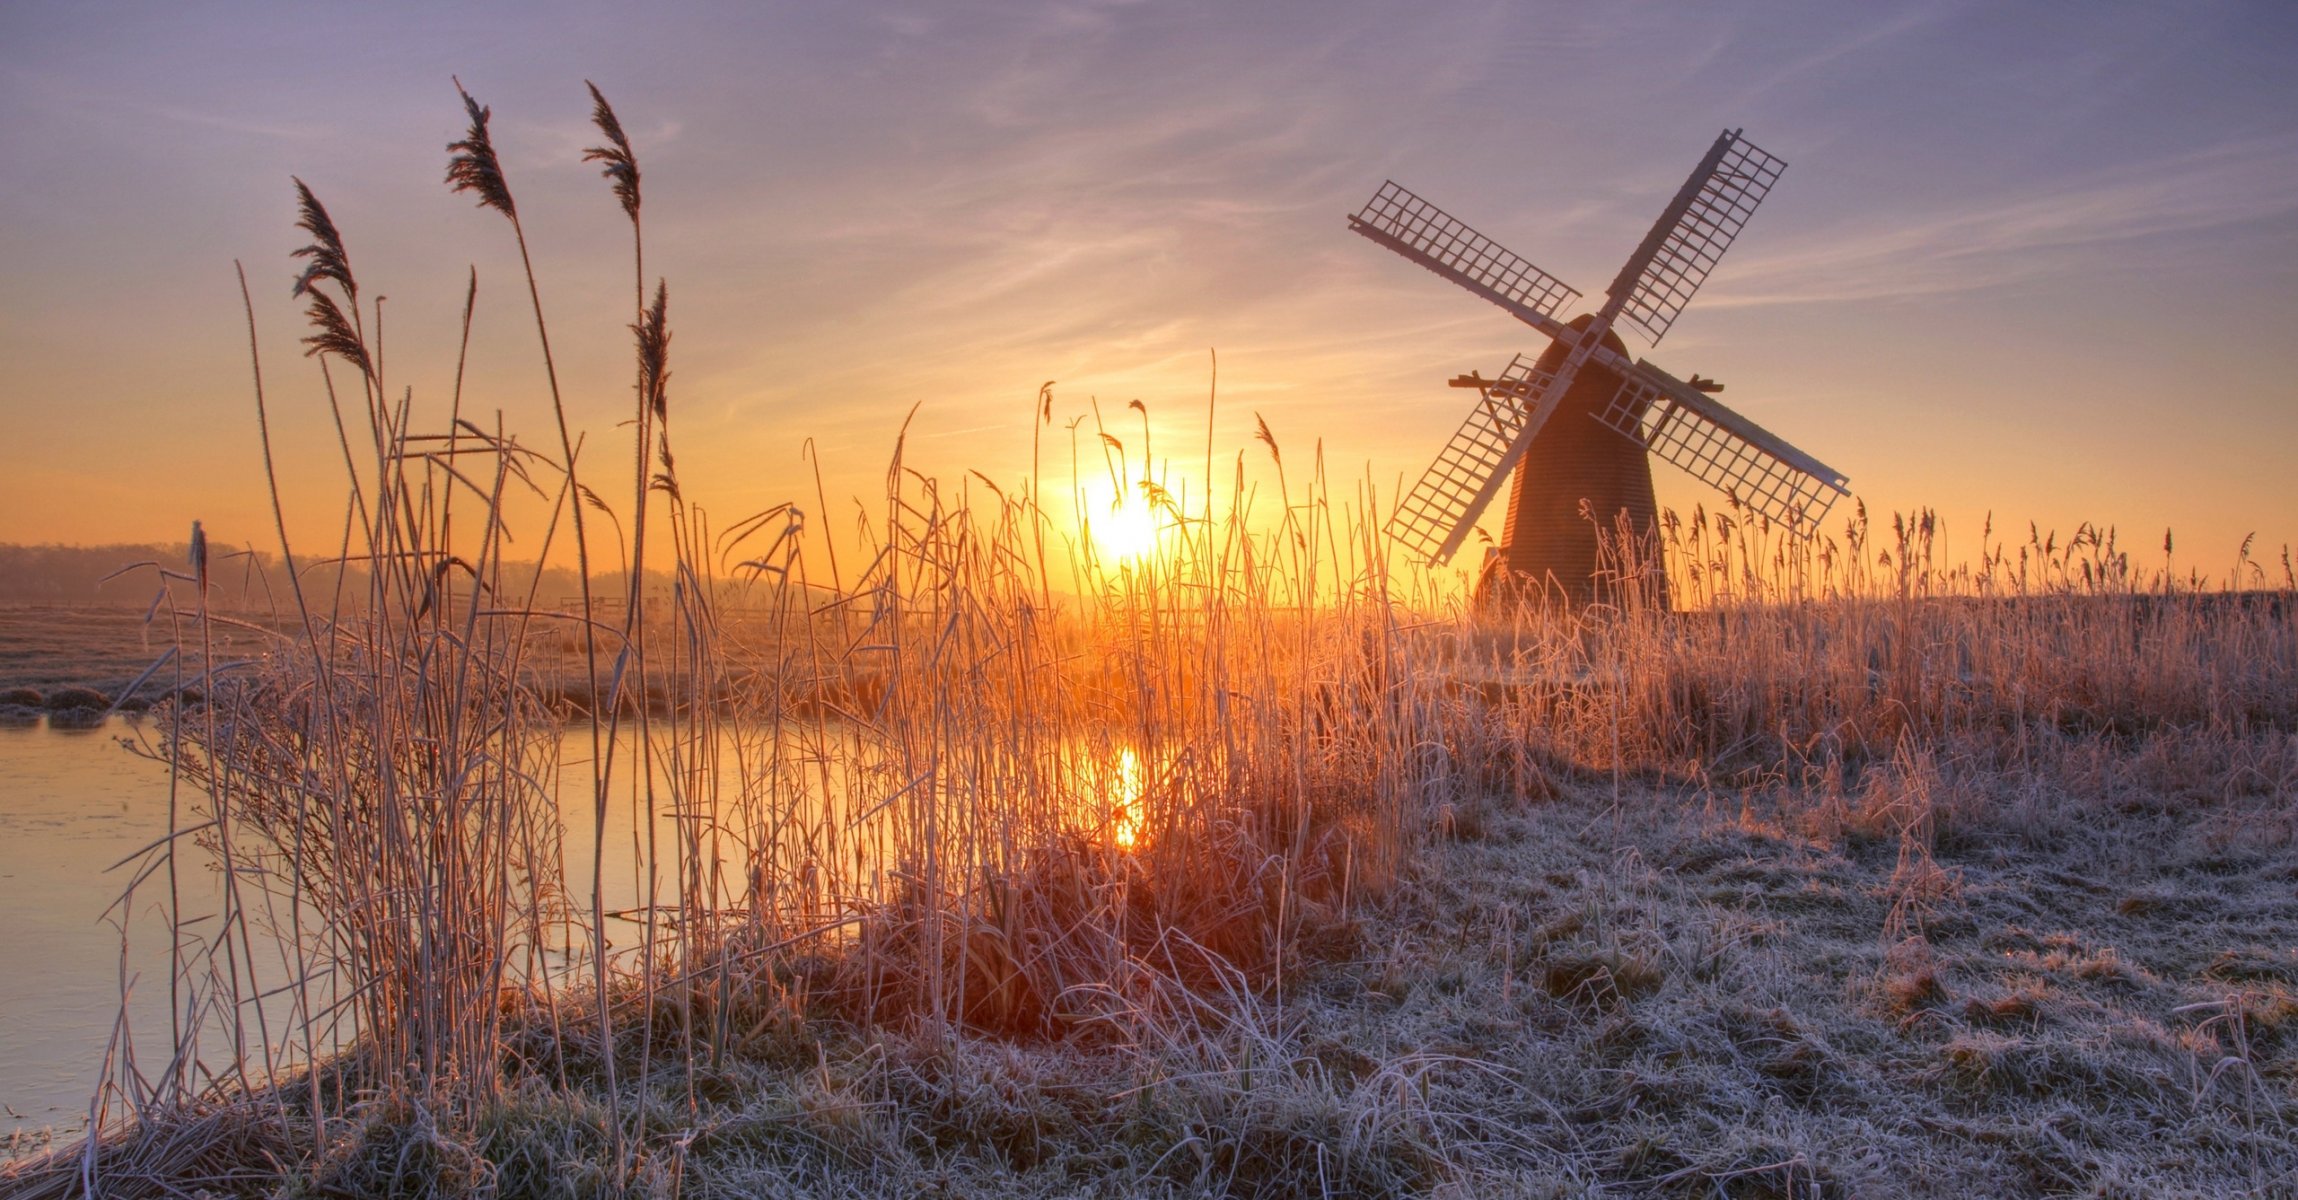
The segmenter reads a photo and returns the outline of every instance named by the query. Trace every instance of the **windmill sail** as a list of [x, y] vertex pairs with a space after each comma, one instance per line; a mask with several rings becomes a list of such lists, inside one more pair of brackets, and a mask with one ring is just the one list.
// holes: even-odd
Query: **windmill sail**
[[[1566, 324], [1555, 315], [1579, 293], [1391, 180], [1348, 220], [1350, 229], [1483, 297], [1547, 335], [1555, 343], [1540, 358], [1519, 357], [1482, 391], [1480, 401], [1391, 515], [1388, 532], [1402, 547], [1435, 565], [1448, 561], [1515, 470], [1503, 555], [1488, 561], [1478, 593], [1507, 594], [1521, 579], [1584, 602], [1603, 593], [1604, 550], [1585, 513], [1598, 506], [1594, 526], [1648, 534], [1655, 517], [1648, 459], [1578, 422], [1580, 412], [1799, 536], [1812, 534], [1837, 496], [1848, 494], [1845, 477], [1647, 361], [1631, 361], [1613, 326], [1624, 321], [1660, 341], [1784, 170], [1784, 162], [1728, 129], [1717, 139], [1608, 288], [1603, 306]], [[1665, 604], [1665, 578], [1640, 586]], [[1569, 408], [1564, 425], [1550, 419]]]
[[1657, 346], [1786, 167], [1786, 163], [1745, 140], [1736, 129], [1722, 133], [1608, 289], [1608, 295], [1619, 308], [1619, 316], [1641, 329]]
[[1466, 419], [1392, 515], [1388, 526], [1391, 537], [1433, 565], [1449, 560], [1554, 409], [1563, 392], [1554, 375], [1536, 369], [1535, 360], [1519, 355], [1482, 394]]
[[1581, 293], [1390, 180], [1349, 220], [1349, 228], [1489, 300], [1552, 337], [1559, 336], [1555, 312]]
[[1805, 537], [1816, 531], [1836, 498], [1848, 494], [1846, 477], [1712, 398], [1644, 360], [1638, 360], [1597, 420], [1648, 448], [1654, 455], [1722, 491], [1750, 509], [1797, 534]]

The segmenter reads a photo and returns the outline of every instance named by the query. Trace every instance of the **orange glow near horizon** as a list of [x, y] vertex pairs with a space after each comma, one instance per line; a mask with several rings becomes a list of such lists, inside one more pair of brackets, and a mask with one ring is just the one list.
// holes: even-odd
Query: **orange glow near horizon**
[[[299, 559], [338, 548], [352, 469], [308, 335], [292, 176], [308, 183], [349, 245], [389, 395], [417, 433], [445, 432], [451, 413], [560, 457], [560, 421], [585, 442], [582, 484], [634, 523], [631, 303], [664, 282], [673, 341], [666, 420], [683, 497], [726, 518], [794, 501], [811, 512], [808, 542], [866, 562], [891, 455], [934, 479], [1044, 480], [1050, 526], [1105, 572], [1137, 567], [1174, 520], [1138, 481], [1168, 483], [1191, 517], [1254, 495], [1254, 528], [1282, 519], [1278, 443], [1296, 496], [1320, 458], [1336, 505], [1374, 495], [1384, 509], [1425, 472], [1468, 407], [1444, 380], [1545, 348], [1517, 319], [1348, 231], [1344, 221], [1390, 176], [1596, 301], [1721, 125], [1738, 125], [1793, 165], [1660, 349], [1638, 344], [1668, 371], [1727, 379], [1732, 409], [1847, 474], [1871, 512], [1936, 510], [1968, 559], [1985, 524], [2177, 532], [2178, 563], [2224, 579], [2247, 538], [2270, 559], [2298, 541], [2297, 409], [2281, 331], [2291, 324], [2298, 120], [2271, 5], [2095, 21], [2049, 6], [1877, 14], [1853, 7], [1791, 28], [1720, 5], [1578, 28], [1587, 49], [1523, 72], [1514, 51], [1551, 36], [1533, 7], [1338, 5], [1319, 39], [1249, 5], [1202, 22], [1172, 22], [1152, 5], [952, 16], [878, 6], [702, 6], [674, 21], [625, 13], [569, 24], [519, 1], [458, 14], [466, 35], [442, 40], [434, 13], [377, 9], [347, 38], [340, 22], [152, 9], [133, 20], [67, 6], [14, 23], [0, 48], [29, 98], [3, 121], [19, 186], [0, 198], [15, 287], [0, 302], [0, 544], [175, 544], [196, 517], [215, 541], [278, 551], [270, 481]], [[452, 71], [493, 114], [526, 233], [441, 186], [445, 136], [465, 119]], [[584, 63], [595, 63], [648, 179], [641, 281], [618, 200], [586, 160]], [[511, 559], [574, 557], [547, 478], [539, 498], [513, 479]], [[2213, 312], [2163, 353], [2131, 356], [2168, 311]], [[1718, 496], [1664, 469], [1658, 501], [1683, 513]], [[2093, 65], [2120, 53], [2150, 64], [2144, 80], [2101, 90]], [[1685, 91], [1622, 85], [1620, 61], [1645, 62]], [[525, 239], [554, 356], [545, 372]], [[270, 455], [259, 440], [252, 375], [261, 367]], [[1685, 108], [1684, 95], [1743, 97], [1708, 113]], [[589, 512], [593, 563], [617, 561]]]

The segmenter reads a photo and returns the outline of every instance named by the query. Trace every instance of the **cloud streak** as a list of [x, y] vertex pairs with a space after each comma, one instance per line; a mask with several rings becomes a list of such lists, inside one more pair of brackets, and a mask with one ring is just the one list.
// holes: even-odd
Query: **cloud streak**
[[1958, 211], [1869, 220], [1836, 231], [1794, 239], [1786, 247], [1730, 265], [1701, 303], [1713, 307], [1739, 307], [1950, 295], [2006, 286], [2057, 273], [2097, 266], [2105, 256], [2151, 239], [2201, 231], [2298, 212], [2298, 135], [2239, 140], [2081, 180], [1999, 197]]

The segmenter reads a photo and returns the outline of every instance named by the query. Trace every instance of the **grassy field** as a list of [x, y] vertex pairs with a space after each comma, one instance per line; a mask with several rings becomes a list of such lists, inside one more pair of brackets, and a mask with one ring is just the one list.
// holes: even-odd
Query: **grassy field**
[[[101, 691], [108, 700], [118, 697], [176, 644], [176, 631], [165, 618], [152, 622], [140, 608], [0, 608], [0, 693], [28, 689], [36, 694], [25, 707], [39, 707], [57, 690], [76, 687]], [[217, 632], [218, 650], [260, 655], [273, 639], [265, 629], [220, 628]], [[131, 699], [157, 700], [167, 692], [156, 673]]]
[[[666, 290], [635, 275], [633, 458], [646, 485], [610, 502], [584, 485], [563, 415], [542, 450], [462, 420], [459, 395], [425, 433], [371, 355], [351, 265], [325, 207], [302, 191], [303, 287], [345, 438], [346, 543], [281, 559], [366, 562], [356, 603], [315, 602], [288, 577], [264, 655], [142, 724], [184, 801], [137, 877], [141, 911], [190, 870], [226, 863], [219, 906], [165, 904], [173, 1023], [114, 1053], [100, 1137], [4, 1176], [24, 1196], [113, 1195], [1852, 1196], [2288, 1194], [2298, 1152], [2298, 588], [2243, 561], [2232, 593], [2133, 559], [2108, 530], [1982, 543], [1977, 562], [1935, 562], [1932, 517], [1851, 512], [1804, 540], [1726, 510], [1669, 516], [1656, 563], [1684, 610], [1468, 611], [1444, 582], [1389, 556], [1374, 490], [1337, 487], [1262, 430], [1275, 499], [1209, 473], [1192, 504], [1130, 470], [1147, 452], [1099, 426], [1114, 491], [1158, 532], [1151, 552], [1121, 560], [1060, 532], [1107, 518], [1036, 481], [933, 480], [892, 462], [859, 556], [840, 565], [792, 508], [713, 528], [673, 460]], [[504, 561], [513, 492], [546, 502], [536, 543], [679, 587], [560, 607]], [[479, 107], [449, 173], [525, 243]], [[189, 668], [240, 660], [216, 644], [198, 546], [172, 600]], [[603, 98], [593, 154], [638, 233], [637, 163]], [[608, 876], [648, 880], [648, 903], [609, 913]]]

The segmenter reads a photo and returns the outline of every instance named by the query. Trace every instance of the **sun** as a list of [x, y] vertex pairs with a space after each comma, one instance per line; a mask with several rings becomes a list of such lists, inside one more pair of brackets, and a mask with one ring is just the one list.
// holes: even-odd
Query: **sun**
[[1157, 529], [1149, 504], [1140, 498], [1136, 497], [1114, 503], [1088, 518], [1089, 533], [1098, 558], [1106, 564], [1121, 565], [1139, 562], [1153, 556], [1157, 542]]

